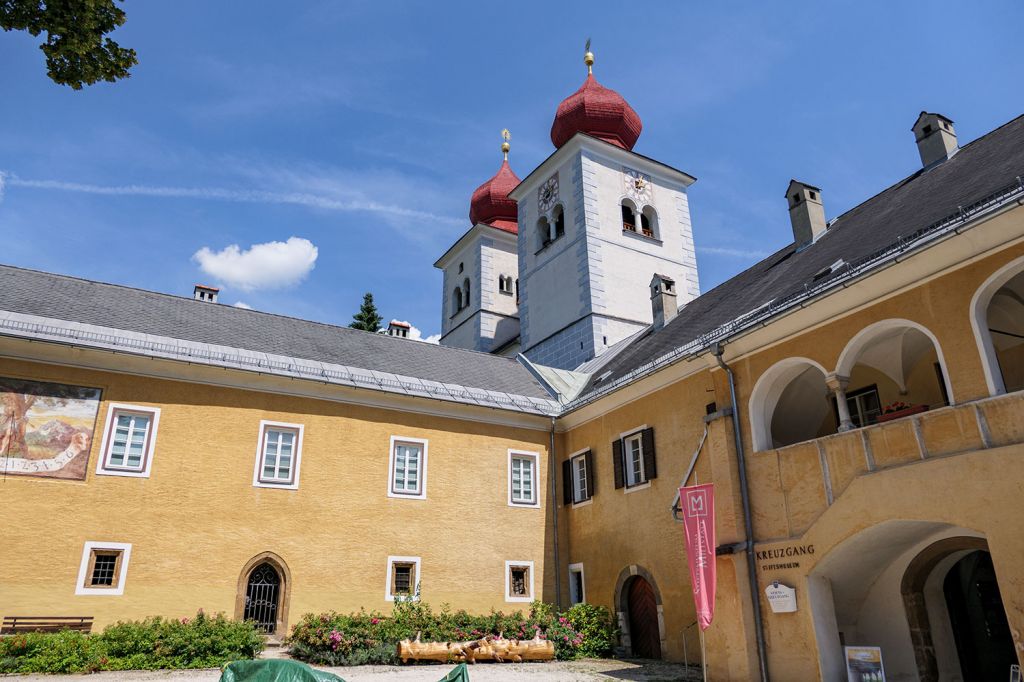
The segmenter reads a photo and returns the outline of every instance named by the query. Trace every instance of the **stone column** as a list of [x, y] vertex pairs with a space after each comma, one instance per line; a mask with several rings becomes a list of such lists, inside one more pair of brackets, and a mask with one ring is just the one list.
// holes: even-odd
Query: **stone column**
[[852, 421], [846, 395], [846, 391], [849, 381], [849, 377], [841, 376], [833, 373], [826, 376], [826, 385], [833, 393], [836, 400], [837, 408], [840, 421], [838, 430], [842, 432], [848, 431], [856, 427]]

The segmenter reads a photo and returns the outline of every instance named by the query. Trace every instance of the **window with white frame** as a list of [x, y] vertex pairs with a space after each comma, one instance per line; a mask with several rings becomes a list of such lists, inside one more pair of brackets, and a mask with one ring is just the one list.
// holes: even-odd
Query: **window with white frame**
[[296, 489], [298, 485], [303, 429], [302, 425], [265, 421], [260, 422], [260, 437], [254, 476], [254, 485], [258, 487], [274, 487]]
[[79, 595], [98, 595], [119, 596], [123, 594], [132, 545], [127, 543], [89, 541], [85, 543], [75, 593]]
[[420, 568], [421, 561], [420, 557], [406, 556], [388, 556], [387, 577], [385, 597], [386, 601], [393, 601], [397, 598], [419, 598]]
[[388, 495], [392, 497], [400, 497], [422, 499], [426, 498], [426, 481], [427, 441], [422, 439], [398, 437], [392, 436], [390, 443], [390, 469]]
[[580, 504], [592, 498], [594, 494], [594, 468], [592, 452], [588, 449], [574, 454], [563, 462], [563, 482], [564, 504]]
[[505, 601], [510, 602], [532, 602], [534, 598], [534, 561], [505, 561]]
[[586, 602], [583, 563], [574, 563], [569, 565], [569, 575], [570, 601], [571, 605]]
[[154, 448], [160, 412], [159, 408], [119, 404], [111, 404], [108, 410], [107, 419], [101, 447], [101, 454], [97, 467], [97, 474], [143, 477], [148, 477]]
[[637, 488], [657, 477], [654, 441], [654, 430], [645, 426], [633, 431], [624, 433], [612, 443], [615, 484], [615, 488]]
[[537, 491], [537, 465], [538, 457], [537, 453], [509, 451], [509, 503], [514, 506], [539, 506]]
[[626, 481], [627, 486], [631, 486], [636, 485], [645, 481], [644, 470], [642, 434], [638, 433], [627, 437], [624, 440], [625, 449]]

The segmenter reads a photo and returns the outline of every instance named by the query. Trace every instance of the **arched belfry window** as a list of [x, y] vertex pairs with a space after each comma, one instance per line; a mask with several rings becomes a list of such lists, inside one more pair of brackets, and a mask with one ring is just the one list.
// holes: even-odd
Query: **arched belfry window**
[[460, 287], [456, 287], [452, 294], [452, 314], [459, 312], [463, 306], [463, 302], [462, 291]]
[[554, 238], [557, 239], [565, 234], [565, 218], [564, 211], [561, 205], [557, 205], [555, 208], [553, 213], [554, 217], [554, 226], [555, 230]]
[[637, 230], [636, 206], [630, 199], [624, 199], [621, 205], [621, 212], [623, 227], [623, 231], [636, 232]]
[[537, 231], [538, 249], [542, 249], [548, 245], [551, 241], [551, 229], [550, 224], [547, 218], [542, 216], [537, 223]]
[[657, 214], [655, 209], [649, 205], [644, 207], [640, 215], [641, 227], [642, 234], [647, 237], [658, 238], [657, 225]]
[[470, 282], [469, 278], [465, 278], [463, 284], [463, 303], [464, 307], [469, 307], [471, 298], [470, 297]]

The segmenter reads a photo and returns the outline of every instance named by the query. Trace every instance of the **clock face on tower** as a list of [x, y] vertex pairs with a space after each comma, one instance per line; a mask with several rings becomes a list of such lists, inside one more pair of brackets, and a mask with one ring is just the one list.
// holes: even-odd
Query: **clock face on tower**
[[545, 212], [549, 210], [554, 206], [558, 199], [558, 177], [556, 173], [543, 183], [538, 190], [538, 204], [540, 212]]
[[652, 197], [652, 188], [650, 176], [632, 169], [623, 168], [626, 193], [640, 205], [651, 202]]

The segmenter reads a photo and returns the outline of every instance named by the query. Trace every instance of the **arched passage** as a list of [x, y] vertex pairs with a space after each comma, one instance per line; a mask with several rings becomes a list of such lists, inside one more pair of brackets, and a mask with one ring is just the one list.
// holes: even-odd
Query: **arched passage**
[[952, 403], [953, 399], [944, 358], [937, 340], [930, 330], [912, 321], [904, 319], [888, 319], [869, 325], [854, 336], [840, 355], [835, 374], [849, 379], [845, 392], [851, 418], [855, 428], [878, 422], [889, 405], [891, 414], [901, 405], [906, 405], [901, 411], [912, 410], [920, 411]]
[[272, 552], [263, 552], [250, 559], [243, 568], [239, 576], [236, 594], [235, 619], [240, 620], [253, 620], [260, 629], [270, 634], [284, 635], [287, 630], [287, 621], [291, 582], [290, 571], [281, 557]]
[[830, 408], [830, 392], [825, 384], [826, 373], [820, 364], [806, 358], [787, 358], [775, 364], [760, 376], [752, 391], [749, 406], [754, 450], [763, 450], [792, 444], [836, 432], [836, 424]]
[[660, 659], [665, 645], [665, 629], [661, 594], [653, 577], [647, 570], [640, 566], [630, 565], [620, 573], [615, 589], [615, 606], [620, 628], [622, 644], [630, 657]]
[[1024, 389], [1024, 256], [1011, 262], [989, 277], [974, 295], [971, 306], [971, 320], [975, 333], [990, 395], [994, 395]]
[[[972, 530], [929, 521], [889, 520], [860, 531], [832, 548], [820, 559], [808, 577], [808, 591], [818, 649], [822, 679], [844, 679], [843, 644], [879, 646], [883, 649], [887, 679], [915, 679], [932, 682], [942, 679], [997, 679], [977, 672], [978, 668], [965, 668], [959, 654], [962, 639], [977, 642], [988, 637], [984, 628], [976, 625], [979, 608], [972, 610], [976, 621], [956, 615], [964, 610], [950, 600], [948, 584], [967, 576], [958, 594], [978, 602], [979, 590], [971, 584], [981, 578], [986, 586], [980, 589], [989, 597], [991, 623], [1004, 628], [1002, 636], [995, 638], [994, 649], [1012, 657], [1013, 648], [984, 537]], [[981, 560], [961, 561], [979, 551], [986, 556]]]

